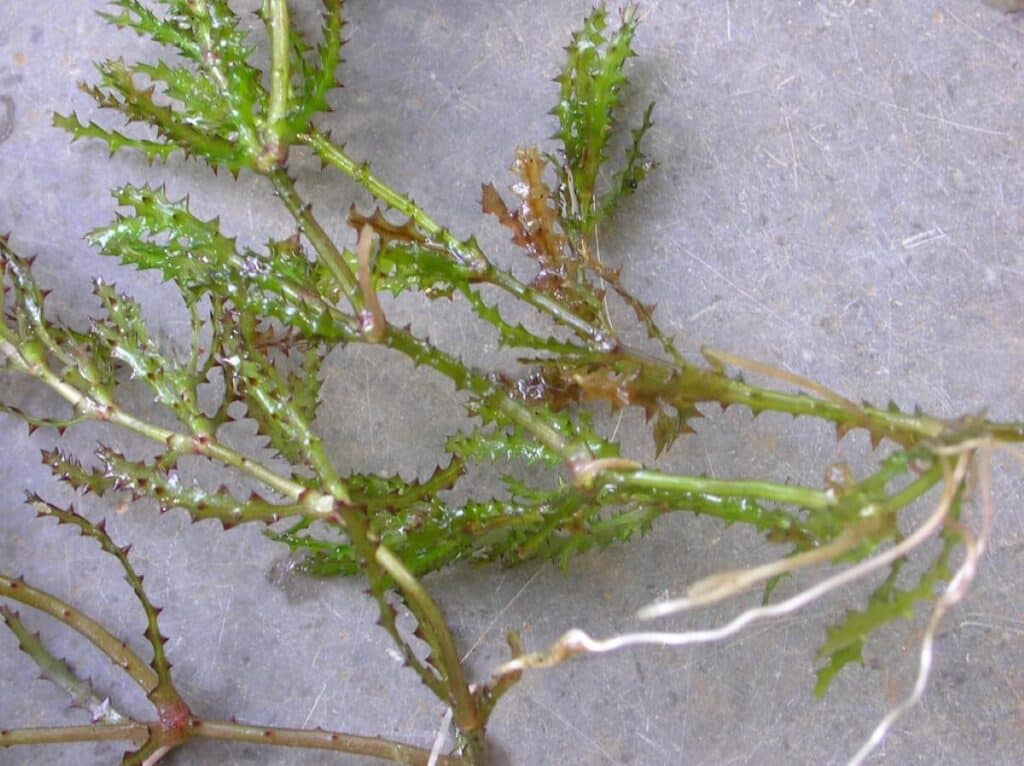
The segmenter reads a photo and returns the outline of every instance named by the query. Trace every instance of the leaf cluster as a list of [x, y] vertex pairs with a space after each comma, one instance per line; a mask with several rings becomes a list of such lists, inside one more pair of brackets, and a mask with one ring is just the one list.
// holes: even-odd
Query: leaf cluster
[[[269, 78], [265, 78], [239, 18], [225, 0], [162, 0], [160, 12], [138, 0], [118, 0], [106, 18], [167, 48], [173, 63], [101, 62], [97, 84], [82, 85], [96, 103], [150, 129], [139, 137], [70, 116], [54, 118], [75, 139], [90, 138], [161, 161], [178, 152], [234, 174], [247, 169], [282, 201], [295, 226], [250, 249], [161, 188], [127, 185], [113, 191], [119, 210], [111, 223], [88, 234], [90, 244], [127, 267], [157, 271], [178, 289], [191, 323], [192, 347], [181, 359], [161, 348], [146, 326], [140, 304], [101, 280], [93, 288], [100, 311], [84, 331], [55, 320], [25, 258], [0, 238], [4, 319], [0, 326], [3, 372], [29, 375], [67, 402], [66, 417], [37, 416], [8, 401], [2, 406], [36, 429], [96, 421], [138, 433], [159, 445], [156, 456], [144, 461], [106, 447], [85, 458], [51, 448], [42, 457], [56, 475], [80, 492], [123, 493], [222, 524], [290, 522], [267, 533], [296, 552], [304, 572], [366, 576], [382, 623], [423, 683], [453, 708], [465, 752], [479, 750], [487, 715], [507, 682], [469, 685], [446, 623], [418, 578], [457, 561], [516, 563], [541, 556], [565, 565], [571, 556], [643, 535], [663, 514], [685, 511], [750, 526], [796, 555], [845, 542], [833, 565], [863, 560], [900, 537], [900, 514], [942, 481], [942, 452], [983, 436], [1024, 441], [1024, 426], [969, 419], [954, 422], [852, 402], [805, 379], [706, 348], [707, 367], [689, 361], [596, 250], [596, 232], [653, 167], [640, 147], [652, 124], [652, 105], [643, 111], [618, 170], [607, 170], [639, 15], [627, 5], [614, 28], [603, 5], [592, 11], [572, 38], [558, 82], [556, 150], [516, 149], [510, 205], [491, 183], [482, 186], [481, 211], [496, 218], [537, 272], [529, 283], [494, 265], [473, 237], [459, 238], [319, 131], [314, 123], [337, 80], [343, 22], [340, 0], [323, 0], [322, 37], [316, 46], [291, 29], [284, 0], [266, 0], [260, 14], [270, 41]], [[646, 415], [657, 457], [668, 451], [706, 412], [706, 403], [788, 413], [832, 422], [839, 436], [855, 428], [900, 445], [869, 476], [818, 487], [749, 479], [717, 479], [666, 472], [625, 455], [614, 436], [602, 434], [594, 409], [636, 407]], [[316, 429], [322, 370], [332, 354], [354, 343], [386, 347], [446, 378], [461, 392], [473, 425], [449, 437], [432, 474], [424, 479], [352, 471], [329, 455]], [[470, 359], [388, 321], [377, 295], [408, 292], [436, 300], [461, 300], [520, 358], [522, 374], [478, 369]], [[910, 590], [896, 588], [897, 564], [866, 605], [828, 632], [817, 689], [822, 692], [840, 669], [856, 658], [870, 632], [933, 597], [958, 540], [950, 534], [941, 555]], [[370, 192], [382, 207], [348, 215], [359, 240], [353, 250], [338, 245], [317, 221], [315, 208], [296, 190], [290, 149], [302, 146]], [[474, 463], [546, 473], [535, 487], [506, 475], [503, 492], [455, 502], [453, 491]], [[185, 456], [197, 457], [256, 487], [248, 496], [194, 482], [181, 468]], [[122, 405], [122, 388], [130, 379], [144, 384], [176, 424], [167, 427]], [[607, 302], [616, 299], [631, 312], [656, 351], [626, 345], [612, 325]], [[538, 313], [547, 329], [535, 330], [509, 320], [483, 294], [486, 285]], [[224, 443], [223, 427], [239, 418], [254, 422], [267, 450], [239, 451]], [[799, 391], [753, 386], [727, 366], [781, 380]], [[398, 609], [410, 611], [428, 658], [399, 630]]]

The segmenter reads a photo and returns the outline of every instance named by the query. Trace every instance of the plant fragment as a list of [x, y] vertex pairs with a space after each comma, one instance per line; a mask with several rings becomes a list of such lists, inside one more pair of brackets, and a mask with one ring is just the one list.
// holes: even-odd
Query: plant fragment
[[[865, 605], [827, 630], [815, 691], [821, 695], [874, 631], [922, 604], [933, 604], [926, 649], [942, 612], [963, 596], [987, 536], [985, 516], [975, 533], [965, 515], [971, 476], [984, 480], [991, 450], [1024, 440], [1024, 424], [973, 417], [949, 420], [854, 402], [804, 378], [716, 349], [702, 348], [704, 363], [689, 361], [657, 322], [656, 309], [632, 294], [597, 249], [598, 230], [653, 169], [643, 142], [654, 126], [652, 103], [633, 123], [624, 157], [612, 164], [608, 151], [619, 125], [639, 9], [628, 4], [616, 18], [602, 5], [591, 11], [568, 46], [553, 113], [558, 125], [551, 152], [529, 144], [511, 151], [511, 197], [483, 183], [480, 211], [506, 229], [531, 269], [527, 281], [497, 265], [472, 236], [460, 237], [338, 145], [321, 127], [341, 61], [341, 0], [325, 0], [317, 43], [293, 28], [285, 0], [263, 0], [259, 13], [270, 46], [265, 73], [239, 17], [226, 0], [116, 0], [105, 17], [167, 49], [166, 62], [100, 61], [95, 83], [80, 86], [97, 104], [147, 128], [144, 135], [67, 115], [53, 118], [75, 140], [101, 140], [112, 153], [134, 152], [150, 162], [179, 154], [245, 179], [258, 192], [276, 196], [292, 219], [289, 230], [268, 232], [263, 246], [245, 247], [216, 219], [205, 220], [161, 187], [126, 185], [114, 190], [115, 219], [89, 233], [88, 242], [123, 266], [158, 272], [179, 291], [190, 322], [193, 345], [181, 358], [160, 348], [134, 299], [101, 280], [93, 286], [100, 310], [84, 331], [56, 320], [26, 258], [0, 238], [4, 301], [0, 348], [4, 372], [29, 376], [63, 400], [66, 413], [42, 416], [10, 401], [1, 406], [34, 428], [66, 429], [88, 421], [131, 431], [153, 442], [157, 454], [143, 460], [102, 445], [89, 457], [49, 448], [42, 457], [56, 477], [81, 493], [122, 493], [229, 527], [254, 521], [266, 526], [268, 536], [291, 547], [308, 574], [363, 576], [378, 610], [378, 623], [416, 676], [450, 712], [457, 743], [445, 756], [400, 743], [333, 732], [303, 732], [197, 719], [175, 688], [158, 620], [128, 553], [83, 514], [31, 497], [39, 513], [75, 527], [118, 561], [146, 616], [152, 661], [148, 664], [82, 612], [4, 573], [0, 596], [46, 611], [89, 638], [141, 686], [157, 709], [157, 723], [109, 719], [85, 729], [0, 731], [0, 745], [115, 738], [135, 744], [123, 763], [151, 763], [197, 736], [333, 749], [413, 763], [487, 763], [487, 719], [525, 670], [638, 644], [682, 645], [722, 639], [759, 620], [789, 613], [873, 572], [889, 572]], [[779, 560], [706, 578], [678, 600], [651, 605], [640, 616], [656, 617], [718, 601], [767, 582], [766, 602], [716, 629], [684, 633], [650, 632], [599, 640], [574, 629], [546, 651], [527, 652], [511, 637], [512, 658], [486, 680], [473, 682], [449, 624], [421, 578], [455, 562], [515, 564], [543, 557], [567, 567], [572, 556], [645, 535], [665, 513], [689, 512], [749, 526], [787, 550]], [[317, 428], [322, 368], [334, 351], [356, 345], [388, 348], [451, 382], [472, 423], [448, 438], [429, 477], [356, 472], [327, 450]], [[868, 475], [804, 487], [781, 481], [684, 475], [626, 453], [593, 410], [642, 410], [658, 458], [693, 431], [709, 403], [816, 418], [896, 447]], [[459, 297], [521, 363], [516, 372], [482, 369], [466, 349], [450, 349], [388, 319], [383, 294], [418, 293], [433, 301]], [[357, 240], [348, 248], [320, 224], [321, 211], [297, 190], [300, 148], [368, 191], [378, 207], [347, 212]], [[75, 697], [101, 709], [69, 668], [48, 658], [6, 606], [2, 612], [28, 653]], [[454, 499], [474, 465], [515, 466], [496, 491]], [[777, 603], [767, 598], [778, 577], [813, 565], [828, 570], [822, 581]], [[251, 420], [274, 458], [229, 446], [221, 430], [233, 419]], [[206, 486], [186, 475], [185, 458], [202, 460], [254, 489]], [[632, 347], [611, 321], [609, 302], [619, 300], [655, 349]], [[897, 586], [897, 575], [935, 537], [943, 546], [911, 587]], [[130, 379], [146, 385], [161, 416], [127, 409], [122, 391]], [[530, 327], [510, 319], [495, 293], [536, 314]], [[902, 530], [910, 508], [934, 500], [933, 512], [908, 534]], [[768, 379], [776, 387], [755, 385], [729, 369]]]

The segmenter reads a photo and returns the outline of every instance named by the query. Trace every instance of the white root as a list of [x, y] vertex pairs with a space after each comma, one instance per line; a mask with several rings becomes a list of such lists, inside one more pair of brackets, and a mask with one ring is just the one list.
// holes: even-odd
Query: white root
[[[959, 535], [965, 548], [965, 558], [935, 604], [922, 637], [916, 681], [909, 695], [885, 715], [849, 763], [859, 766], [879, 744], [897, 720], [921, 699], [930, 676], [936, 630], [946, 612], [965, 596], [975, 576], [991, 532], [993, 518], [990, 462], [995, 443], [991, 437], [985, 437], [934, 449], [935, 455], [946, 459], [943, 463], [945, 474], [942, 492], [932, 512], [912, 533], [892, 547], [775, 604], [748, 609], [718, 628], [678, 632], [647, 631], [622, 634], [599, 640], [579, 629], [571, 629], [546, 650], [523, 655], [496, 668], [495, 679], [533, 668], [551, 667], [579, 655], [603, 654], [641, 645], [678, 646], [716, 642], [733, 636], [752, 623], [795, 613], [831, 592], [867, 576], [913, 551], [946, 526]], [[649, 619], [717, 602], [777, 575], [833, 559], [852, 548], [859, 538], [855, 529], [827, 546], [746, 570], [719, 573], [693, 584], [684, 598], [652, 604], [640, 610], [639, 618]], [[979, 531], [975, 534], [949, 516], [972, 466], [976, 468], [980, 513]], [[1023, 464], [1024, 455], [1008, 447]]]

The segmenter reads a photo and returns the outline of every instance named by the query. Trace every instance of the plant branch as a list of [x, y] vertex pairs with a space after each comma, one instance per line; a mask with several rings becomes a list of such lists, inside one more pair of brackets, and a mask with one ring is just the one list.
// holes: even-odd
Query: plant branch
[[465, 678], [460, 656], [445, 620], [439, 608], [420, 583], [385, 545], [377, 545], [374, 558], [395, 582], [420, 620], [421, 629], [429, 633], [440, 652], [439, 662], [445, 670], [451, 695], [456, 725], [464, 732], [469, 732], [483, 725], [483, 721], [478, 720], [476, 706]]
[[275, 170], [268, 175], [277, 194], [298, 225], [299, 229], [313, 246], [318, 256], [328, 269], [357, 314], [363, 308], [357, 280], [335, 244], [313, 215], [311, 206], [300, 197], [290, 176], [283, 170]]
[[[576, 656], [607, 653], [642, 645], [679, 646], [720, 641], [739, 632], [752, 623], [793, 613], [835, 590], [856, 581], [906, 555], [934, 534], [946, 521], [971, 462], [971, 452], [964, 450], [957, 458], [955, 465], [943, 470], [946, 477], [942, 495], [928, 518], [911, 534], [892, 547], [814, 585], [779, 603], [749, 609], [719, 628], [681, 632], [648, 632], [628, 633], [601, 640], [593, 638], [582, 630], [574, 629], [567, 632], [547, 650], [524, 655], [499, 667], [492, 675], [496, 678], [526, 669], [552, 667]], [[654, 604], [640, 612], [643, 617], [658, 615], [658, 605]]]
[[30, 606], [50, 615], [87, 638], [135, 681], [147, 695], [156, 687], [159, 681], [157, 674], [122, 641], [114, 636], [93, 619], [52, 595], [34, 588], [23, 581], [0, 574], [0, 595]]
[[[232, 722], [196, 720], [191, 725], [190, 732], [193, 737], [227, 741], [246, 742], [257, 744], [331, 750], [387, 759], [412, 766], [427, 766], [430, 753], [424, 749], [399, 742], [377, 737], [368, 737], [319, 729], [313, 730], [255, 726]], [[440, 756], [436, 762], [439, 766], [457, 766], [463, 763], [463, 759]]]
[[0, 605], [0, 616], [19, 642], [19, 648], [35, 662], [44, 677], [65, 691], [71, 699], [72, 705], [88, 710], [93, 721], [108, 724], [116, 724], [125, 723], [127, 719], [111, 706], [109, 699], [100, 699], [87, 681], [80, 679], [66, 662], [53, 655], [43, 643], [39, 634], [30, 632], [22, 622], [17, 612], [4, 605]]
[[785, 484], [751, 480], [722, 480], [677, 474], [669, 474], [652, 470], [639, 470], [630, 472], [610, 471], [603, 474], [602, 479], [608, 484], [624, 489], [654, 489], [683, 494], [698, 494], [711, 496], [759, 499], [791, 504], [812, 510], [821, 511], [828, 509], [836, 504], [836, 500], [824, 491]]
[[197, 436], [167, 429], [131, 415], [114, 403], [98, 400], [92, 395], [63, 380], [44, 363], [25, 354], [8, 339], [0, 337], [0, 355], [12, 362], [22, 371], [38, 379], [70, 403], [77, 412], [94, 420], [113, 423], [164, 445], [173, 452], [198, 454], [226, 464], [260, 481], [291, 500], [301, 501], [305, 513], [313, 517], [321, 518], [328, 515], [334, 510], [335, 498], [307, 487], [272, 471], [256, 461], [220, 443], [210, 436]]
[[137, 745], [143, 744], [149, 736], [150, 730], [147, 724], [135, 722], [100, 724], [76, 726], [37, 727], [14, 729], [0, 729], [0, 747], [7, 747], [19, 745], [30, 745], [98, 741], [130, 741]]
[[282, 142], [282, 126], [289, 108], [290, 75], [289, 62], [290, 52], [289, 29], [289, 14], [286, 0], [264, 0], [263, 12], [268, 22], [271, 40], [271, 89], [266, 129], [276, 142]]
[[338, 169], [362, 186], [372, 195], [410, 219], [429, 237], [443, 244], [457, 261], [471, 270], [478, 281], [490, 283], [544, 312], [601, 348], [608, 350], [610, 340], [604, 332], [583, 319], [550, 296], [526, 285], [509, 273], [494, 267], [473, 239], [460, 240], [438, 223], [410, 198], [396, 191], [373, 174], [368, 163], [357, 163], [344, 150], [319, 133], [299, 134], [297, 139], [311, 147], [324, 162]]
[[[888, 436], [905, 447], [921, 438], [935, 438], [946, 430], [947, 424], [937, 419], [867, 406], [860, 407], [834, 396], [816, 397], [804, 393], [792, 394], [753, 386], [729, 377], [718, 369], [707, 370], [681, 361], [675, 353], [673, 362], [652, 358], [618, 345], [599, 328], [583, 319], [552, 297], [525, 284], [510, 273], [494, 267], [473, 239], [459, 240], [408, 197], [396, 191], [373, 173], [367, 163], [358, 163], [321, 133], [312, 132], [298, 135], [297, 139], [311, 147], [322, 160], [350, 177], [375, 197], [409, 218], [430, 237], [443, 244], [456, 259], [473, 270], [478, 281], [492, 284], [545, 313], [596, 345], [598, 354], [619, 353], [658, 367], [671, 377], [678, 377], [685, 389], [694, 391], [694, 401], [714, 401], [723, 405], [743, 404], [758, 412], [768, 410], [825, 419], [836, 423], [841, 434], [855, 427], [866, 427], [876, 439]], [[1024, 428], [1018, 424], [985, 424], [1002, 441], [1024, 441]], [[742, 358], [718, 352], [718, 362], [735, 363]], [[812, 389], [820, 394], [820, 387], [815, 384]], [[758, 364], [759, 371], [769, 366]]]
[[153, 659], [151, 665], [159, 680], [157, 685], [149, 694], [150, 699], [160, 708], [180, 703], [181, 699], [171, 680], [170, 665], [164, 650], [166, 639], [161, 633], [158, 622], [159, 610], [150, 601], [143, 587], [143, 578], [136, 573], [128, 558], [130, 546], [123, 548], [116, 545], [107, 534], [104, 521], [94, 524], [73, 509], [65, 510], [57, 507], [36, 496], [30, 496], [29, 500], [40, 516], [48, 516], [56, 518], [58, 522], [76, 527], [82, 535], [96, 540], [103, 551], [117, 559], [125, 573], [125, 578], [131, 587], [145, 614], [147, 622], [146, 636], [153, 650]]

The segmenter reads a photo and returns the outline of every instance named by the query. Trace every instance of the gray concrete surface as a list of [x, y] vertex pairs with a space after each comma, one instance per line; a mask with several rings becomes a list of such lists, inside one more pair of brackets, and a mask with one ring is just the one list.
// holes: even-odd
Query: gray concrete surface
[[[1024, 416], [1024, 21], [971, 0], [772, 2], [645, 2], [632, 73], [635, 106], [658, 100], [650, 151], [661, 167], [602, 235], [602, 250], [690, 353], [705, 343], [781, 365], [856, 397], [954, 415], [982, 410], [999, 419]], [[828, 622], [864, 598], [859, 588], [832, 602], [713, 647], [635, 652], [529, 675], [501, 706], [490, 730], [498, 764], [839, 764], [853, 753], [886, 708], [909, 689], [920, 622], [898, 625], [868, 645], [865, 667], [846, 670], [823, 703], [811, 697], [813, 652]], [[430, 745], [444, 711], [394, 662], [359, 583], [281, 580], [270, 575], [284, 552], [247, 527], [226, 533], [142, 506], [112, 512], [111, 531], [132, 542], [154, 601], [161, 605], [179, 685], [201, 715], [379, 733]], [[344, 82], [328, 122], [351, 149], [461, 233], [476, 232], [498, 260], [514, 262], [502, 230], [477, 212], [480, 181], [507, 185], [514, 146], [546, 141], [561, 46], [588, 6], [585, 2], [419, 3], [350, 1]], [[200, 212], [222, 212], [226, 229], [249, 241], [290, 231], [284, 216], [258, 180], [217, 178], [187, 162], [154, 169], [127, 155], [109, 161], [99, 144], [68, 141], [49, 125], [52, 111], [93, 112], [73, 83], [92, 76], [90, 59], [152, 54], [134, 35], [111, 31], [93, 13], [103, 2], [7, 1], [0, 4], [0, 91], [14, 118], [0, 146], [0, 226], [23, 252], [39, 254], [38, 270], [62, 316], [78, 320], [93, 310], [88, 281], [100, 273], [143, 299], [159, 335], [179, 343], [184, 319], [170, 291], [151, 275], [120, 271], [88, 249], [80, 235], [112, 216], [108, 188], [125, 181], [166, 180], [172, 195], [190, 193]], [[514, 570], [456, 568], [428, 579], [480, 673], [504, 657], [502, 634], [517, 627], [529, 647], [543, 646], [573, 624], [600, 634], [632, 625], [635, 608], [704, 574], [775, 553], [749, 533], [681, 515], [661, 522], [645, 540], [574, 560], [565, 574], [537, 563]], [[1014, 764], [1024, 762], [1024, 524], [1022, 471], [1004, 459], [998, 469], [996, 532], [972, 596], [944, 622], [929, 695], [896, 729], [871, 762], [894, 764]], [[400, 361], [364, 349], [336, 354], [326, 375], [327, 406], [319, 425], [342, 466], [423, 472], [460, 410], [447, 384]], [[0, 566], [79, 604], [143, 650], [142, 621], [114, 565], [72, 533], [35, 520], [20, 499], [27, 488], [67, 498], [39, 466], [38, 449], [54, 441], [0, 418]], [[849, 436], [839, 447], [823, 426], [737, 412], [716, 417], [670, 452], [665, 465], [723, 476], [763, 476], [812, 482], [840, 452], [865, 461], [865, 441]], [[18, 653], [11, 635], [0, 631], [0, 726], [84, 720]], [[393, 308], [448, 348], [501, 359], [459, 305], [432, 314], [414, 300]], [[147, 710], [98, 654], [42, 617], [27, 620], [129, 712]], [[192, 747], [167, 763], [357, 763], [345, 757], [214, 744]], [[333, 230], [344, 236], [343, 211], [367, 197], [335, 174], [316, 175], [310, 162], [300, 180]], [[120, 747], [104, 744], [0, 751], [0, 764], [105, 764], [117, 761]], [[87, 452], [97, 438], [128, 445], [123, 435], [83, 429], [65, 442]], [[734, 604], [697, 620], [708, 625], [734, 612]], [[308, 22], [315, 2], [300, 0], [297, 17]], [[623, 434], [635, 445], [639, 423], [626, 419]]]

